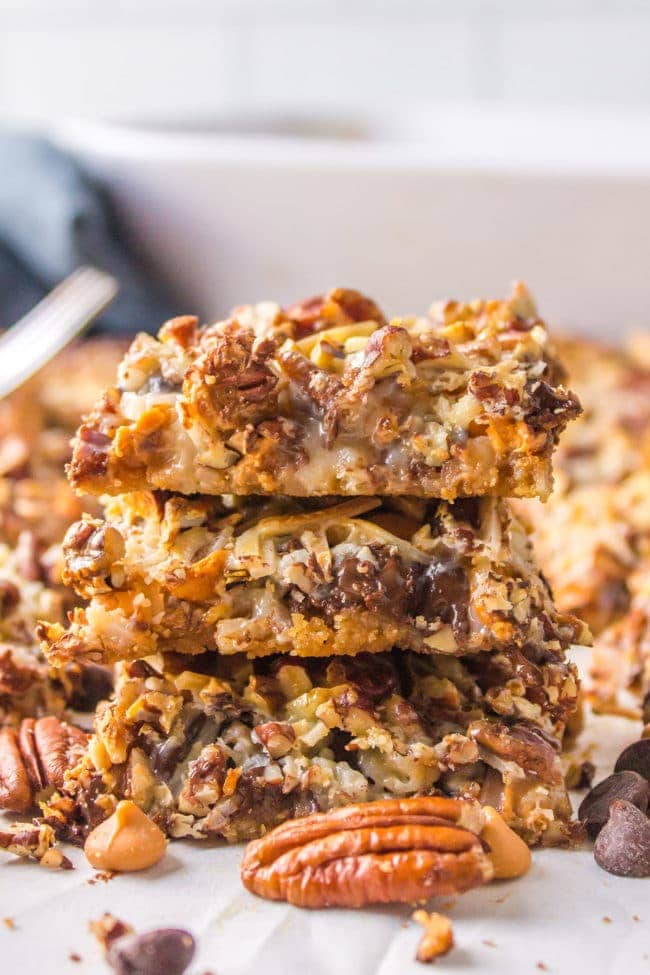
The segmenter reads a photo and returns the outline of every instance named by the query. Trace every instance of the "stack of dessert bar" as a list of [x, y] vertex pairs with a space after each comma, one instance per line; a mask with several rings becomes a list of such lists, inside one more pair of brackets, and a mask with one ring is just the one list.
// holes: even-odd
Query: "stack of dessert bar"
[[549, 350], [546, 329], [522, 285], [507, 300], [440, 304], [427, 317], [387, 320], [371, 300], [344, 288], [285, 309], [270, 303], [236, 309], [230, 319], [204, 328], [189, 316], [166, 323], [156, 337], [138, 335], [120, 366], [117, 380], [78, 431], [68, 475], [78, 491], [103, 497], [103, 517], [86, 516], [69, 528], [64, 545], [65, 579], [87, 603], [72, 610], [68, 624], [41, 624], [40, 633], [49, 661], [57, 667], [77, 661], [119, 665], [115, 695], [97, 709], [94, 735], [62, 788], [42, 805], [46, 821], [63, 837], [79, 841], [125, 797], [134, 800], [171, 836], [251, 838], [287, 818], [371, 799], [440, 793], [489, 801], [528, 842], [561, 843], [571, 838], [570, 809], [559, 762], [563, 731], [576, 703], [577, 677], [564, 651], [589, 637], [582, 623], [556, 611], [548, 585], [534, 564], [529, 539], [505, 497], [547, 496], [552, 485], [551, 456], [563, 428], [580, 410]]
[[595, 637], [591, 676], [602, 707], [617, 706], [626, 699], [618, 693], [627, 688], [647, 699], [645, 721], [650, 721], [650, 341], [647, 336], [638, 336], [623, 347], [613, 349], [586, 339], [564, 339], [558, 344], [572, 384], [578, 391], [585, 412], [563, 438], [556, 456], [557, 479], [552, 496], [545, 506], [536, 501], [517, 502], [523, 516], [533, 523], [535, 549], [545, 574], [550, 579], [559, 610], [575, 613], [588, 623]]

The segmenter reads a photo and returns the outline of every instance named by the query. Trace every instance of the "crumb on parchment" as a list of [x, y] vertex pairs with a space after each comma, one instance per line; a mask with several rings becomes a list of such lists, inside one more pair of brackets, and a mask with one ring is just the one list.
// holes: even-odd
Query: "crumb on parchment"
[[436, 958], [447, 954], [455, 946], [451, 921], [446, 916], [436, 912], [429, 913], [422, 909], [418, 909], [412, 915], [412, 919], [425, 928], [417, 949], [416, 958], [419, 962], [426, 963], [434, 962]]

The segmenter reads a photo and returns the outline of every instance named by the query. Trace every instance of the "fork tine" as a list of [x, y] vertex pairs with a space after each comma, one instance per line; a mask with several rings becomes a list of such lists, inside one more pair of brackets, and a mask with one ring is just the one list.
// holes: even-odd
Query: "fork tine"
[[37, 306], [38, 311], [32, 311], [0, 339], [0, 348], [6, 351], [16, 344], [23, 341], [26, 335], [39, 332], [43, 338], [49, 337], [45, 330], [47, 325], [62, 318], [72, 311], [77, 311], [81, 314], [86, 307], [92, 309], [97, 302], [109, 298], [115, 289], [107, 289], [104, 281], [98, 279], [97, 283], [78, 280], [72, 288], [61, 290], [53, 301], [51, 295]]
[[111, 275], [92, 267], [81, 267], [59, 285], [6, 333], [0, 339], [0, 396], [6, 395], [31, 376], [86, 327], [98, 313], [111, 302], [118, 290], [117, 282]]
[[6, 351], [17, 341], [22, 341], [26, 334], [44, 329], [46, 324], [61, 317], [77, 306], [81, 312], [86, 305], [92, 309], [97, 301], [108, 300], [116, 293], [115, 283], [109, 276], [97, 276], [93, 269], [87, 269], [92, 273], [81, 276], [76, 273], [42, 300], [36, 307], [29, 312], [0, 339], [0, 348]]

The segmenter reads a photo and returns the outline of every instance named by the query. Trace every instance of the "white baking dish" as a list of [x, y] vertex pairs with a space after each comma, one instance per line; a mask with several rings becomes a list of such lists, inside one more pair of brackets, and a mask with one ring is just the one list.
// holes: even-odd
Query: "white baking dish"
[[470, 113], [456, 109], [402, 113], [398, 120], [293, 118], [281, 115], [247, 116], [199, 130], [69, 123], [57, 128], [55, 137], [105, 180], [135, 239], [160, 269], [184, 289], [188, 309], [213, 319], [237, 303], [271, 297], [285, 302], [337, 284], [353, 285], [373, 295], [390, 312], [423, 310], [435, 296], [501, 295], [514, 277], [527, 280], [545, 315], [558, 323], [604, 335], [647, 327], [647, 268], [650, 233], [650, 127], [646, 119]]

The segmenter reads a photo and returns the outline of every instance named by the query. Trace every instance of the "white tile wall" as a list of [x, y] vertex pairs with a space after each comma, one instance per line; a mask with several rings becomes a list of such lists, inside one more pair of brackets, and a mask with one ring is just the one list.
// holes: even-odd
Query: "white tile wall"
[[393, 15], [382, 18], [365, 14], [344, 25], [322, 15], [296, 23], [256, 23], [250, 34], [251, 98], [265, 102], [297, 100], [322, 105], [335, 100], [380, 107], [383, 100], [393, 101], [397, 98], [421, 99], [425, 97], [438, 97], [447, 99], [471, 97], [473, 90], [470, 26], [466, 19], [449, 17], [442, 14], [437, 17], [421, 17], [402, 20]]
[[188, 25], [178, 33], [163, 24], [137, 25], [125, 30], [120, 26], [102, 24], [101, 28], [86, 24], [64, 28], [14, 29], [2, 39], [0, 67], [0, 104], [7, 113], [28, 118], [47, 118], [57, 114], [119, 117], [174, 114], [180, 115], [190, 110], [200, 114], [226, 105], [236, 90], [236, 54], [226, 32]]
[[502, 93], [505, 99], [554, 102], [572, 104], [581, 103], [628, 106], [632, 108], [650, 105], [650, 3], [635, 13], [628, 11], [616, 11], [614, 2], [607, 12], [589, 17], [563, 16], [560, 20], [552, 16], [522, 18], [504, 22], [501, 34], [503, 86]]
[[332, 106], [369, 104], [376, 109], [402, 98], [421, 101], [450, 100], [547, 103], [553, 105], [599, 104], [650, 109], [650, 0], [363, 0], [57, 0], [0, 0], [0, 113], [8, 117], [33, 120], [68, 114], [103, 117], [208, 115], [229, 106], [301, 103]]

